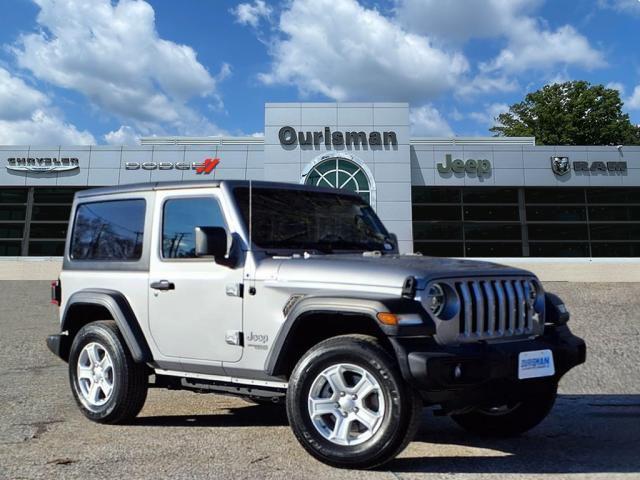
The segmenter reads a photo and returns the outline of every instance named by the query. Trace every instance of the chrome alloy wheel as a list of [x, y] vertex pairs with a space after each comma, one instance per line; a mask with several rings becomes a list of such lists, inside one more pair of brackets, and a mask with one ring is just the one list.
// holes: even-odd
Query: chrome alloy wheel
[[385, 414], [385, 401], [381, 386], [374, 376], [364, 368], [351, 364], [338, 364], [330, 367], [321, 372], [314, 380], [309, 392], [308, 401], [308, 410], [313, 424], [317, 431], [326, 439], [335, 444], [346, 446], [358, 445], [368, 440], [377, 432], [381, 425]]
[[85, 346], [80, 353], [77, 364], [77, 373], [78, 385], [83, 398], [89, 407], [98, 407], [103, 405], [108, 401], [112, 394], [114, 386], [114, 369], [113, 362], [110, 355], [103, 346], [95, 342], [91, 342]]

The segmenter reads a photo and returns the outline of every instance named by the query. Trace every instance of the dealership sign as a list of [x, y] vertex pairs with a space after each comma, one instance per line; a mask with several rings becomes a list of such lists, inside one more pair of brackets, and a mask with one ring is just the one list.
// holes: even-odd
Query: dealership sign
[[209, 158], [202, 162], [125, 162], [124, 166], [126, 170], [169, 170], [195, 170], [197, 174], [210, 174], [220, 162], [220, 159], [216, 158]]
[[297, 132], [292, 126], [284, 126], [279, 130], [278, 137], [281, 145], [288, 146], [294, 146], [298, 144], [302, 146], [309, 145], [318, 146], [323, 143], [326, 147], [341, 146], [353, 146], [357, 147], [378, 146], [396, 146], [398, 145], [396, 132], [392, 131], [378, 132], [380, 131], [372, 131], [368, 134], [363, 131], [334, 131], [333, 133], [329, 127], [324, 127], [324, 129], [319, 131], [304, 131]]
[[491, 162], [486, 159], [467, 159], [466, 161], [461, 159], [452, 159], [452, 154], [445, 154], [445, 162], [437, 164], [437, 169], [440, 174], [456, 173], [477, 174], [478, 176], [489, 175], [491, 171]]
[[567, 174], [571, 169], [572, 164], [574, 171], [585, 173], [599, 173], [618, 172], [623, 173], [627, 172], [627, 161], [594, 161], [590, 162], [586, 161], [575, 161], [571, 162], [567, 156], [553, 156], [551, 159], [551, 166], [552, 170], [556, 175], [561, 176]]
[[570, 165], [569, 158], [567, 157], [553, 156], [555, 157], [551, 157], [551, 163], [552, 171], [557, 175], [561, 176], [567, 174], [570, 170]]
[[58, 172], [79, 169], [79, 162], [78, 158], [66, 157], [12, 157], [7, 159], [6, 170], [17, 171], [23, 171], [39, 173]]

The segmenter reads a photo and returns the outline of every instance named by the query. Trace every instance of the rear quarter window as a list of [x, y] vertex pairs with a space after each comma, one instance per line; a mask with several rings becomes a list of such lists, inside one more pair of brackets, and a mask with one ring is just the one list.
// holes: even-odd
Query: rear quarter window
[[135, 261], [141, 258], [143, 246], [144, 227], [146, 203], [144, 199], [128, 199], [78, 204], [76, 211], [71, 240], [70, 251], [70, 257], [74, 260], [120, 261]]

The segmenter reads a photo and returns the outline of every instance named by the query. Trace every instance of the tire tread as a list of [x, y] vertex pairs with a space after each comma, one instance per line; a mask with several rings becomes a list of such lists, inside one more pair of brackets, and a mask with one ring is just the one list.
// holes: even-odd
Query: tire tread
[[294, 388], [308, 363], [312, 357], [328, 350], [342, 350], [346, 352], [360, 351], [367, 358], [374, 359], [384, 371], [389, 373], [402, 390], [405, 414], [401, 417], [401, 425], [397, 425], [397, 431], [405, 433], [401, 435], [394, 435], [386, 447], [365, 456], [359, 460], [355, 460], [347, 458], [329, 458], [315, 449], [309, 442], [308, 435], [295, 425], [295, 413], [296, 403], [292, 395], [287, 394], [287, 411], [294, 434], [302, 446], [313, 456], [325, 463], [340, 468], [353, 468], [370, 469], [381, 465], [395, 458], [408, 444], [413, 438], [420, 424], [420, 418], [422, 410], [422, 400], [412, 387], [404, 382], [394, 357], [388, 350], [383, 347], [378, 339], [371, 336], [359, 334], [352, 334], [333, 337], [320, 342], [310, 349], [300, 360], [294, 369], [290, 379], [290, 391]]
[[[148, 367], [144, 364], [136, 363], [133, 359], [115, 321], [111, 320], [98, 320], [85, 325], [76, 335], [73, 341], [71, 349], [70, 360], [75, 357], [74, 353], [78, 350], [80, 344], [86, 335], [95, 334], [109, 336], [115, 350], [115, 355], [121, 359], [123, 372], [119, 372], [122, 392], [120, 400], [113, 410], [106, 415], [98, 415], [86, 409], [80, 400], [75, 398], [85, 416], [96, 422], [110, 424], [126, 424], [131, 422], [138, 414], [144, 406], [148, 390]], [[69, 362], [70, 373], [70, 381], [74, 381], [71, 371], [73, 362]], [[71, 386], [75, 396], [75, 390], [73, 385]]]

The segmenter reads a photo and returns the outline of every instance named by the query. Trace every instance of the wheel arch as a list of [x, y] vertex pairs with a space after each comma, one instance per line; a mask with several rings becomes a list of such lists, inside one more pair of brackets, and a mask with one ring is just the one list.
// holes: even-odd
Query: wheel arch
[[135, 314], [128, 301], [122, 293], [114, 290], [102, 289], [85, 289], [76, 292], [70, 296], [66, 303], [61, 322], [61, 330], [69, 333], [61, 346], [60, 353], [62, 358], [68, 361], [71, 344], [75, 335], [83, 326], [93, 321], [110, 319], [115, 321], [133, 358], [136, 363], [145, 363], [153, 360], [152, 354]]
[[392, 345], [387, 336], [386, 327], [377, 320], [377, 313], [390, 311], [380, 300], [328, 297], [308, 297], [299, 301], [288, 314], [278, 332], [265, 362], [264, 371], [271, 376], [288, 377], [297, 362], [306, 351], [314, 345], [325, 339], [340, 335], [360, 333], [373, 336], [379, 339], [384, 347], [393, 353]]

